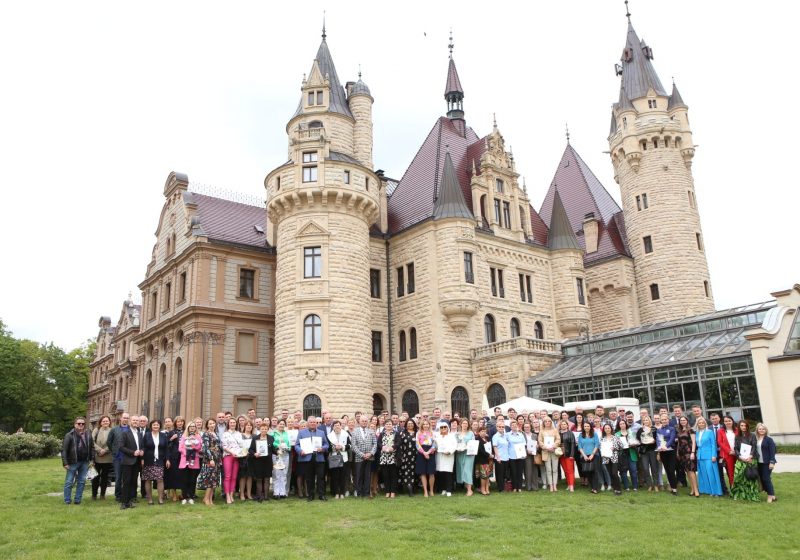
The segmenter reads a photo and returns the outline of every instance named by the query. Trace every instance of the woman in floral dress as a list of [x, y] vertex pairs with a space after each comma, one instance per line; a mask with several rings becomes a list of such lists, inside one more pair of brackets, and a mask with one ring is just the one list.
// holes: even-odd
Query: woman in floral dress
[[758, 476], [752, 479], [747, 477], [746, 471], [748, 466], [758, 466], [759, 450], [756, 436], [749, 429], [747, 420], [740, 420], [738, 426], [739, 432], [735, 439], [734, 450], [737, 458], [734, 471], [734, 484], [730, 492], [734, 500], [760, 501], [760, 493]]
[[683, 416], [679, 419], [677, 430], [676, 442], [677, 448], [677, 456], [681, 469], [685, 472], [690, 488], [690, 495], [696, 497], [700, 497], [697, 481], [696, 437], [695, 432], [691, 428], [687, 417]]
[[213, 419], [208, 419], [206, 423], [206, 430], [203, 434], [202, 439], [202, 459], [200, 472], [197, 482], [197, 487], [206, 490], [204, 496], [204, 503], [209, 506], [213, 505], [213, 497], [215, 489], [220, 483], [221, 455], [221, 450], [219, 440], [216, 433], [216, 421]]
[[399, 468], [399, 487], [406, 490], [409, 496], [413, 496], [414, 487], [416, 483], [415, 464], [417, 452], [416, 447], [416, 440], [417, 426], [414, 420], [409, 419], [406, 423], [405, 429], [399, 433], [399, 450], [398, 457], [400, 461]]

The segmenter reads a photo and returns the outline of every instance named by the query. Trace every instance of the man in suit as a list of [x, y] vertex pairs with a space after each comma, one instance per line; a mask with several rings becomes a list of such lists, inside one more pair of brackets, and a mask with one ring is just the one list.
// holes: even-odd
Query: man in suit
[[123, 427], [129, 428], [130, 416], [126, 411], [120, 416], [120, 424], [111, 430], [107, 440], [107, 444], [112, 454], [114, 474], [114, 484], [115, 498], [117, 502], [121, 502], [122, 494], [122, 465], [121, 461], [122, 457], [120, 450], [122, 443]]
[[122, 426], [122, 441], [119, 451], [121, 452], [122, 478], [122, 486], [121, 509], [128, 509], [134, 507], [133, 500], [135, 499], [137, 486], [136, 479], [141, 468], [142, 458], [144, 454], [141, 435], [138, 426]]
[[366, 415], [361, 415], [359, 419], [360, 426], [356, 427], [351, 435], [353, 441], [352, 446], [354, 454], [355, 470], [355, 489], [360, 498], [366, 498], [370, 496], [371, 465], [377, 450], [377, 437], [375, 431], [368, 428], [368, 421]]
[[[313, 501], [315, 487], [319, 500], [327, 501], [325, 494], [325, 469], [326, 453], [329, 447], [327, 435], [324, 429], [318, 429], [317, 416], [310, 416], [307, 421], [307, 427], [298, 433], [295, 449], [297, 453], [300, 472], [304, 475], [307, 493], [307, 501]], [[310, 438], [314, 445], [313, 449], [309, 452], [304, 452], [301, 445], [301, 441]]]
[[[149, 418], [143, 415], [138, 417], [138, 429], [140, 440], [143, 441], [144, 436], [148, 430]], [[154, 481], [147, 481], [141, 480], [141, 489], [140, 494], [143, 499], [147, 495], [145, 487], [146, 483], [152, 485]], [[141, 476], [142, 467], [142, 463], [140, 461], [137, 476]]]

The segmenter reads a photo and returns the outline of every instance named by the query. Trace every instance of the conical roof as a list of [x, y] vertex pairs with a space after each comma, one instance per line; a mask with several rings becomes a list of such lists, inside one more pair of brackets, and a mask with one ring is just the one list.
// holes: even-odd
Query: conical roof
[[[315, 58], [317, 64], [321, 75], [329, 80], [330, 88], [330, 95], [329, 112], [335, 112], [353, 118], [352, 112], [351, 112], [346, 99], [346, 93], [339, 80], [331, 54], [327, 44], [325, 31], [323, 30], [322, 40]], [[300, 103], [294, 116], [301, 114], [303, 106], [303, 99], [301, 95]], [[312, 73], [314, 68], [312, 63]]]
[[668, 109], [672, 109], [680, 106], [687, 107], [683, 100], [674, 82], [673, 83], [672, 92], [670, 96], [668, 105]]
[[451, 56], [449, 62], [445, 92], [444, 93], [446, 98], [449, 93], [459, 93], [463, 96], [464, 92], [458, 74], [454, 61]]
[[473, 216], [466, 204], [451, 157], [449, 150], [446, 154], [438, 194], [434, 203], [433, 214], [434, 219], [455, 218], [463, 218], [472, 219]]
[[553, 211], [551, 219], [548, 240], [548, 246], [551, 250], [566, 249], [582, 249], [573, 231], [557, 189], [556, 188], [553, 204]]
[[625, 49], [622, 59], [622, 75], [621, 86], [625, 91], [629, 99], [637, 99], [646, 96], [649, 89], [653, 89], [657, 95], [668, 96], [659, 78], [651, 61], [652, 57], [652, 50], [646, 45], [644, 41], [639, 39], [630, 21], [628, 27]]

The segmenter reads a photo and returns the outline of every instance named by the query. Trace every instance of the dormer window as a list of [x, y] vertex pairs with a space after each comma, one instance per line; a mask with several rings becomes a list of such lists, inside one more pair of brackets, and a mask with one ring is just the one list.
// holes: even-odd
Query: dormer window
[[648, 106], [650, 109], [654, 109], [657, 108], [657, 100], [653, 99], [649, 99], [648, 102]]
[[318, 173], [318, 169], [316, 163], [318, 160], [318, 156], [317, 152], [303, 152], [303, 182], [305, 183], [317, 181]]
[[308, 95], [308, 104], [309, 106], [313, 106], [315, 103], [315, 93], [313, 92], [309, 92]]
[[308, 106], [312, 106], [316, 105], [318, 106], [323, 105], [323, 91], [312, 91], [308, 92]]
[[317, 91], [316, 94], [316, 104], [319, 105], [323, 105], [323, 92], [321, 91]]
[[503, 193], [504, 191], [504, 183], [502, 179], [496, 179], [495, 190], [499, 193]]

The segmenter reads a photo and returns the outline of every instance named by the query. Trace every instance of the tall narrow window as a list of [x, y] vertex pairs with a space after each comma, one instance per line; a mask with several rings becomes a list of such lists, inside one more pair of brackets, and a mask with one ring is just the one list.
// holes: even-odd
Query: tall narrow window
[[372, 331], [372, 362], [382, 362], [382, 331]]
[[158, 305], [158, 292], [154, 291], [151, 296], [150, 317], [150, 318], [154, 318], [156, 316], [156, 312]]
[[507, 201], [503, 201], [503, 211], [504, 227], [511, 229], [511, 224], [510, 203]]
[[406, 335], [405, 331], [400, 331], [399, 336], [399, 361], [402, 362], [406, 360], [407, 352], [407, 342]]
[[521, 301], [525, 302], [526, 300], [526, 295], [524, 279], [524, 274], [520, 273], [519, 276], [519, 281], [520, 295]]
[[317, 99], [316, 100], [316, 104], [319, 105], [323, 105], [323, 91], [317, 91], [316, 94]]
[[315, 247], [304, 247], [304, 278], [321, 278], [321, 247], [317, 246]]
[[484, 327], [485, 343], [492, 343], [496, 341], [496, 337], [495, 322], [494, 318], [491, 314], [487, 314], [484, 319]]
[[257, 363], [256, 333], [251, 332], [237, 332], [236, 362], [251, 363]]
[[464, 272], [465, 282], [468, 283], [474, 284], [473, 254], [470, 252], [464, 252]]
[[495, 221], [498, 225], [502, 226], [501, 215], [501, 209], [500, 200], [498, 199], [494, 199], [494, 205]]
[[350, 171], [348, 170], [344, 170], [343, 175], [343, 180], [344, 184], [350, 184]]
[[637, 211], [641, 211], [642, 209], [641, 200], [641, 196], [639, 195], [636, 196], [636, 201]]
[[647, 193], [643, 193], [642, 196], [642, 204], [644, 209], [647, 209], [649, 206], [648, 201], [648, 197]]
[[496, 192], [501, 193], [505, 192], [504, 191], [504, 183], [502, 179], [496, 179], [495, 188]]
[[409, 331], [409, 359], [417, 359], [417, 340], [416, 329], [412, 327]]
[[308, 95], [308, 104], [309, 106], [313, 106], [315, 103], [315, 93], [313, 92], [309, 92]]
[[401, 297], [405, 295], [404, 269], [402, 266], [396, 269], [397, 281], [397, 297]]
[[241, 298], [254, 299], [254, 287], [255, 269], [240, 268], [239, 273], [239, 297]]
[[496, 270], [494, 267], [490, 267], [490, 272], [491, 290], [492, 296], [496, 297], [498, 292], [497, 291]]
[[695, 198], [693, 193], [690, 189], [687, 193], [690, 208], [695, 208], [696, 204], [695, 202]]
[[707, 280], [703, 282], [704, 286], [704, 289], [705, 297], [710, 297], [710, 286], [708, 281]]
[[167, 282], [165, 285], [164, 294], [164, 307], [163, 311], [168, 311], [171, 306], [171, 283]]
[[532, 280], [531, 275], [526, 275], [525, 280], [526, 278], [527, 296], [527, 301], [528, 303], [532, 303]]
[[498, 291], [500, 299], [505, 297], [504, 289], [503, 272], [503, 270], [502, 269], [497, 269]]
[[652, 240], [651, 236], [644, 236], [643, 239], [644, 253], [648, 254], [653, 252], [653, 247]]
[[544, 329], [543, 325], [540, 321], [536, 321], [534, 327], [534, 334], [535, 338], [540, 339], [544, 339]]
[[506, 402], [506, 394], [505, 390], [501, 384], [495, 383], [488, 387], [487, 392], [487, 398], [490, 409], [501, 404]]
[[576, 285], [577, 289], [578, 301], [580, 305], [585, 305], [584, 283], [582, 278], [576, 278]]
[[407, 293], [411, 294], [415, 292], [415, 276], [414, 263], [409, 263], [407, 266]]
[[655, 301], [660, 299], [659, 287], [657, 283], [654, 283], [650, 285], [650, 290], [651, 300]]
[[451, 409], [453, 414], [458, 413], [461, 418], [467, 418], [469, 415], [469, 397], [466, 389], [462, 386], [456, 386], [451, 393]]
[[696, 239], [697, 247], [699, 251], [703, 251], [703, 246], [701, 234], [698, 231], [696, 234]]
[[[316, 163], [318, 160], [318, 152], [303, 152], [303, 182], [317, 182], [317, 167]], [[309, 164], [315, 164], [313, 165], [307, 165]]]
[[370, 269], [370, 294], [372, 298], [380, 299], [381, 295], [380, 280], [381, 275], [379, 269]]
[[185, 301], [186, 297], [186, 288], [187, 274], [185, 271], [180, 274], [179, 279], [179, 285], [178, 290], [179, 302]]
[[511, 338], [518, 338], [520, 335], [520, 324], [518, 318], [512, 318], [510, 322], [510, 334]]
[[321, 338], [322, 330], [320, 316], [313, 314], [307, 316], [304, 321], [304, 350], [321, 350]]

